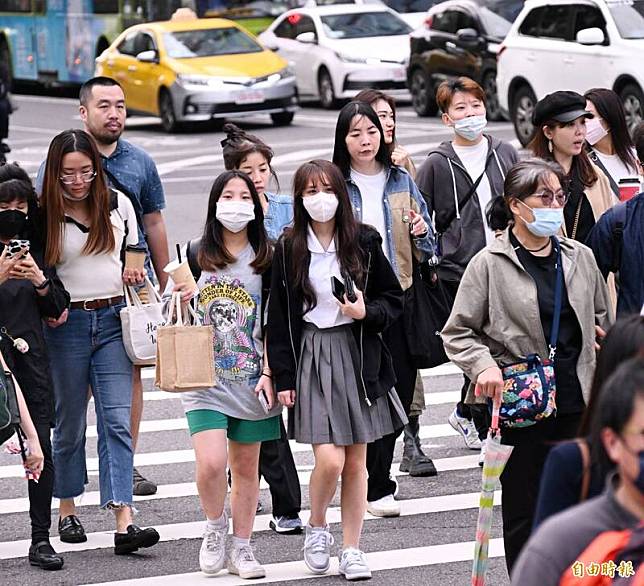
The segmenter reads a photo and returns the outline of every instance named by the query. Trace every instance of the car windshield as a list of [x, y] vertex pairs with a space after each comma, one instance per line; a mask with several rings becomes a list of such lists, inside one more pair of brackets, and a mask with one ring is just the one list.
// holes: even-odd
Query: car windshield
[[325, 33], [330, 39], [345, 39], [386, 36], [405, 35], [411, 32], [411, 27], [398, 17], [388, 12], [368, 12], [363, 13], [351, 13], [322, 16], [321, 19]]
[[480, 11], [480, 18], [487, 34], [492, 37], [505, 38], [511, 27], [511, 23], [507, 20], [487, 7], [482, 7]]
[[223, 28], [201, 29], [186, 31], [167, 32], [163, 35], [165, 47], [168, 57], [177, 59], [219, 56], [224, 55], [263, 52], [263, 48], [249, 36], [235, 27]]
[[627, 39], [644, 39], [644, 0], [620, 0], [622, 1], [609, 2], [608, 7], [614, 19], [619, 32], [622, 38]]
[[385, 4], [394, 10], [399, 13], [404, 13], [425, 12], [434, 5], [442, 1], [443, 0], [383, 0]]
[[[519, 13], [522, 9], [524, 5], [524, 0], [477, 0], [477, 4], [481, 6], [484, 12], [488, 10], [510, 23], [514, 22]], [[507, 28], [502, 36], [507, 35]]]

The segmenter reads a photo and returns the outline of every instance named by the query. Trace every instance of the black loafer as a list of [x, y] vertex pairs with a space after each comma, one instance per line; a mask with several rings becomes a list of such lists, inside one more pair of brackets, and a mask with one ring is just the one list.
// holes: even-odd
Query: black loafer
[[87, 537], [84, 529], [79, 519], [74, 515], [70, 515], [61, 520], [59, 517], [58, 529], [60, 540], [67, 543], [82, 543], [87, 541]]
[[155, 529], [151, 528], [142, 529], [132, 523], [127, 528], [127, 533], [115, 533], [114, 540], [114, 553], [117, 555], [129, 554], [141, 548], [145, 548], [153, 546], [158, 543], [160, 538], [159, 534]]
[[29, 551], [29, 561], [32, 566], [36, 566], [46, 570], [58, 570], [62, 568], [64, 563], [63, 557], [56, 553], [51, 544], [47, 541], [42, 541], [31, 545]]

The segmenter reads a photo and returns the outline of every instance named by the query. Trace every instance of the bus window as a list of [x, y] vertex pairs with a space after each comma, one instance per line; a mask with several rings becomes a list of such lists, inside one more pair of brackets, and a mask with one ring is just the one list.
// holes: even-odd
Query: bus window
[[31, 0], [0, 0], [0, 11], [15, 12], [31, 12]]
[[94, 0], [93, 5], [93, 13], [98, 14], [119, 14], [119, 0]]

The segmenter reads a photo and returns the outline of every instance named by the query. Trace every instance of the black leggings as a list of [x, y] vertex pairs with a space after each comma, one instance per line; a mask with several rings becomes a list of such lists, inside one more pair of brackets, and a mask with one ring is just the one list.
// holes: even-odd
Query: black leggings
[[8, 100], [5, 98], [0, 100], [0, 141], [8, 138], [9, 129], [9, 125], [10, 105]]
[[34, 422], [39, 440], [44, 456], [44, 466], [38, 482], [28, 481], [28, 488], [32, 534], [32, 544], [45, 540], [49, 540], [49, 533], [51, 522], [51, 508], [54, 480], [54, 469], [50, 436], [51, 429], [49, 423]]

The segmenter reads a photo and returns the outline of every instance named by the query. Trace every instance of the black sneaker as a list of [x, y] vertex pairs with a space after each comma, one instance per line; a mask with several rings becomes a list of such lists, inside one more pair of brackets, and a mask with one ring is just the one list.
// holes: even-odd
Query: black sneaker
[[153, 482], [147, 479], [140, 474], [136, 468], [133, 468], [133, 494], [137, 496], [147, 496], [156, 494], [157, 490], [157, 485]]
[[114, 538], [114, 553], [117, 555], [129, 554], [141, 548], [151, 547], [158, 543], [160, 537], [158, 532], [153, 528], [140, 529], [137, 525], [132, 524], [127, 527], [127, 533], [115, 533]]
[[59, 517], [58, 529], [60, 540], [67, 543], [82, 543], [87, 541], [87, 537], [84, 529], [80, 521], [76, 515], [69, 515], [62, 519]]
[[8, 153], [12, 151], [11, 150], [10, 146], [6, 143], [4, 142], [0, 142], [0, 152], [4, 153]]
[[64, 563], [63, 557], [57, 554], [49, 542], [44, 540], [30, 546], [29, 553], [29, 561], [32, 566], [36, 566], [46, 570], [58, 570], [62, 568]]

